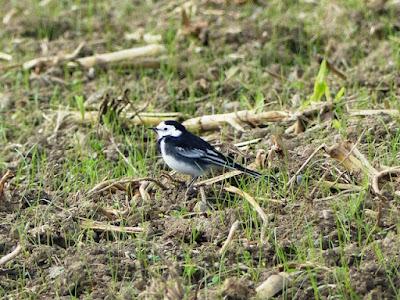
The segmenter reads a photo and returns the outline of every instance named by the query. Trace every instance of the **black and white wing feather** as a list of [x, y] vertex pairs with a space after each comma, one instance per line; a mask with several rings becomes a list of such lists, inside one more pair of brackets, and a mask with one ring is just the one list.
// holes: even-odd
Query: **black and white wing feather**
[[230, 158], [225, 156], [221, 153], [214, 149], [209, 143], [194, 135], [190, 134], [185, 137], [185, 141], [190, 141], [190, 143], [181, 143], [181, 145], [175, 144], [176, 153], [186, 158], [195, 160], [198, 163], [202, 165], [214, 165], [219, 167], [239, 170], [252, 176], [259, 178], [263, 175], [255, 171], [246, 168], [236, 163]]
[[223, 167], [229, 167], [233, 162], [231, 160], [219, 153], [208, 149], [188, 148], [176, 147], [177, 153], [182, 156], [187, 158], [201, 160], [203, 163], [213, 165], [217, 165]]

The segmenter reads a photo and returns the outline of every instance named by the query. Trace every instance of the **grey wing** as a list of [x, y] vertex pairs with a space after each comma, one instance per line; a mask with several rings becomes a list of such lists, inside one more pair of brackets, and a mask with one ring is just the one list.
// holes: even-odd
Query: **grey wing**
[[194, 148], [192, 149], [185, 149], [181, 147], [175, 147], [176, 150], [178, 154], [187, 158], [190, 158], [194, 159], [198, 158], [202, 158], [205, 156], [205, 152], [202, 150]]
[[180, 147], [176, 147], [177, 152], [181, 155], [187, 158], [195, 159], [199, 159], [206, 163], [213, 164], [223, 167], [227, 166], [228, 165], [228, 161], [223, 157], [221, 157], [218, 153], [213, 151], [209, 149], [206, 149], [206, 151], [199, 149], [195, 148], [189, 149], [184, 149]]

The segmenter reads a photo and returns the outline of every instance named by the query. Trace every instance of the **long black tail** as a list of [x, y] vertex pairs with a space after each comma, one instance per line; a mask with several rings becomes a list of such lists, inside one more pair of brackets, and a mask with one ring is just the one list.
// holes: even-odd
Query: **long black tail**
[[251, 170], [242, 166], [239, 164], [234, 162], [232, 166], [232, 169], [235, 169], [252, 176], [257, 179], [260, 179], [263, 175], [257, 172], [258, 171]]
[[258, 179], [262, 177], [263, 175], [255, 171], [246, 168], [239, 164], [235, 162], [232, 158], [225, 156], [219, 152], [213, 149], [208, 149], [202, 158], [208, 162], [221, 167], [223, 168], [227, 168], [241, 171]]
[[251, 170], [240, 165], [241, 164], [234, 163], [233, 166], [228, 166], [232, 169], [235, 169], [243, 172], [244, 173], [249, 175], [257, 179], [261, 179], [262, 178], [271, 185], [277, 186], [278, 184], [279, 186], [279, 181], [276, 177], [269, 175], [264, 175], [257, 172], [258, 171]]

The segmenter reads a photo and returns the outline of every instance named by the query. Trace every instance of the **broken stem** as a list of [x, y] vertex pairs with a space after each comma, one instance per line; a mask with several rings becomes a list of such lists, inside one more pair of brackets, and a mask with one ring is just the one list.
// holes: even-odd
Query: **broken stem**
[[239, 226], [240, 223], [237, 219], [232, 225], [229, 231], [228, 236], [224, 243], [222, 247], [219, 251], [219, 255], [220, 254], [226, 253], [225, 252], [231, 243], [233, 239], [233, 237], [235, 233]]
[[242, 197], [250, 203], [259, 215], [265, 225], [266, 224], [268, 223], [268, 217], [260, 206], [252, 196], [236, 187], [232, 186], [229, 185], [229, 186], [224, 187], [224, 190], [238, 195]]
[[307, 165], [311, 160], [321, 149], [326, 148], [326, 146], [325, 144], [321, 144], [321, 145], [314, 150], [314, 151], [309, 157], [303, 164], [296, 172], [291, 178], [287, 184], [287, 188], [288, 187], [293, 183], [297, 176]]
[[144, 231], [145, 230], [141, 227], [131, 227], [117, 226], [104, 223], [87, 219], [82, 219], [81, 223], [81, 227], [85, 229], [90, 229], [95, 230], [106, 231], [124, 233], [140, 233]]
[[14, 250], [8, 254], [0, 258], [0, 266], [5, 264], [9, 261], [16, 257], [21, 251], [22, 249], [22, 247], [19, 243]]
[[375, 174], [372, 179], [372, 188], [374, 192], [378, 195], [381, 195], [381, 192], [379, 186], [379, 179], [383, 177], [392, 174], [400, 175], [400, 167], [395, 167], [393, 168], [389, 168]]
[[[133, 60], [145, 57], [149, 57], [158, 56], [166, 51], [165, 46], [158, 44], [151, 44], [141, 47], [132, 48], [108, 53], [98, 54], [91, 56], [76, 59], [76, 63], [85, 68], [89, 68], [97, 65], [101, 65], [113, 63], [122, 61], [127, 60]], [[74, 62], [69, 65], [74, 66]]]
[[0, 182], [0, 201], [3, 197], [4, 193], [4, 187], [8, 179], [14, 176], [14, 174], [9, 170], [7, 170], [5, 174], [1, 177]]

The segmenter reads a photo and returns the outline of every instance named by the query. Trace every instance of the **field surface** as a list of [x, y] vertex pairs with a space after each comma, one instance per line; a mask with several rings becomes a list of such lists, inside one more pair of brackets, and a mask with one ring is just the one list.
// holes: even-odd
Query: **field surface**
[[[400, 299], [400, 2], [395, 0], [251, 1], [241, 0], [149, 1], [8, 1], [0, 0], [0, 210], [0, 299]], [[147, 129], [165, 118], [178, 120], [235, 160], [266, 175], [260, 181], [238, 173], [216, 171], [200, 179], [185, 198], [187, 176], [172, 173], [157, 153], [155, 133]]]

